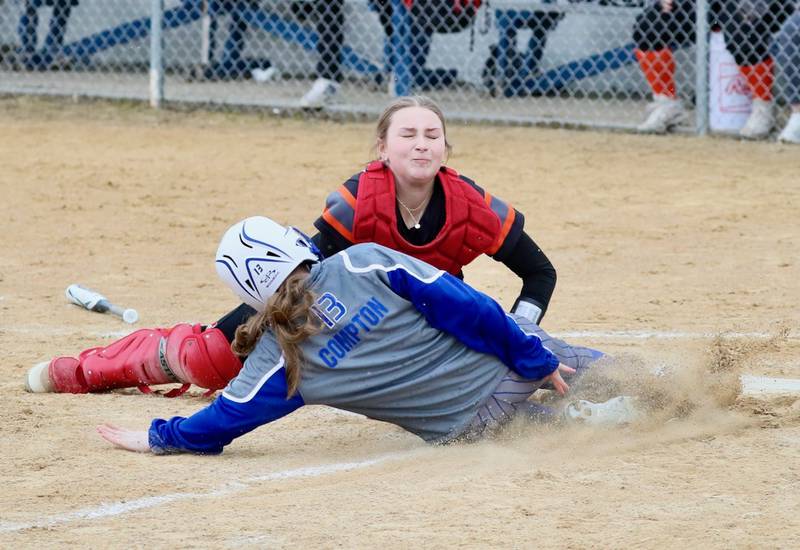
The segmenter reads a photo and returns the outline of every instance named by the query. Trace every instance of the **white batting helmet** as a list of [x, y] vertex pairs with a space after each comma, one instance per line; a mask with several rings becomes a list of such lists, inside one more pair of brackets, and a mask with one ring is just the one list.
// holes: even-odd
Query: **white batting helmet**
[[255, 216], [246, 219], [234, 225], [226, 231], [219, 245], [216, 256], [216, 269], [219, 276], [244, 302], [260, 311], [264, 309], [266, 302], [295, 268], [305, 262], [316, 262], [320, 260], [319, 251], [307, 236], [293, 227], [285, 227], [265, 217]]

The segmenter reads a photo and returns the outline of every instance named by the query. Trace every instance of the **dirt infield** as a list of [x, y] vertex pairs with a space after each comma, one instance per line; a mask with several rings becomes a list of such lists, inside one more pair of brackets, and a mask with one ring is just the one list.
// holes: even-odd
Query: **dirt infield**
[[[731, 548], [797, 548], [800, 531], [800, 398], [755, 399], [738, 396], [738, 373], [800, 378], [800, 148], [771, 143], [479, 126], [450, 127], [456, 153], [449, 163], [525, 213], [527, 230], [557, 266], [560, 280], [543, 328], [616, 355], [618, 368], [598, 376], [582, 391], [588, 396], [624, 391], [638, 395], [652, 410], [644, 422], [619, 430], [560, 429], [515, 425], [498, 440], [468, 446], [430, 447], [396, 427], [312, 406], [242, 438], [218, 457], [138, 455], [114, 450], [93, 432], [102, 420], [143, 429], [152, 417], [188, 414], [209, 402], [197, 391], [174, 401], [128, 391], [86, 396], [25, 394], [22, 375], [35, 362], [109, 341], [128, 327], [113, 317], [86, 312], [65, 302], [63, 290], [74, 281], [96, 288], [123, 306], [138, 308], [141, 328], [187, 320], [210, 323], [237, 303], [215, 276], [212, 257], [224, 228], [244, 216], [262, 213], [310, 231], [327, 195], [368, 160], [373, 126], [213, 113], [155, 113], [139, 107], [4, 99], [0, 101], [0, 346], [1, 354], [0, 547], [298, 547]], [[481, 259], [467, 269], [467, 280], [510, 306], [519, 288], [514, 275], [492, 260]]]

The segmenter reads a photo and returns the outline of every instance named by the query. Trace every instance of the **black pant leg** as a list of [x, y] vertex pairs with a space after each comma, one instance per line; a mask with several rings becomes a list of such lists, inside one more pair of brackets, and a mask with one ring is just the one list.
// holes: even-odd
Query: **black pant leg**
[[694, 41], [695, 33], [695, 5], [694, 1], [676, 0], [672, 12], [662, 12], [659, 2], [650, 5], [636, 18], [633, 30], [633, 39], [637, 48], [644, 51], [652, 51], [667, 48], [674, 48], [688, 44]]
[[314, 15], [316, 19], [316, 27], [318, 36], [317, 49], [319, 56], [317, 67], [317, 77], [338, 81], [342, 80], [342, 52], [344, 40], [344, 0], [321, 1], [317, 0], [313, 4]]
[[728, 0], [720, 4], [723, 13], [721, 18], [726, 40], [726, 46], [738, 64], [746, 66], [754, 65], [767, 59], [770, 55], [769, 49], [773, 36], [780, 28], [783, 22], [793, 13], [794, 7], [792, 3], [785, 0], [772, 0], [764, 13], [750, 14], [742, 12], [738, 1]]
[[237, 327], [247, 321], [250, 317], [256, 313], [256, 310], [247, 304], [242, 304], [228, 313], [217, 321], [215, 327], [222, 331], [228, 341], [231, 342], [235, 339], [235, 334]]

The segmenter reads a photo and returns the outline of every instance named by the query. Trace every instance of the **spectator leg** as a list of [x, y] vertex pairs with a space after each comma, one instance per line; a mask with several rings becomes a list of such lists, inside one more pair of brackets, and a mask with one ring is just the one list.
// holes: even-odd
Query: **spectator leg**
[[31, 1], [26, 1], [24, 7], [23, 11], [18, 24], [18, 33], [20, 41], [20, 48], [19, 52], [25, 60], [36, 52], [37, 38], [38, 16], [37, 8], [35, 3]]
[[203, 58], [203, 62], [207, 64], [211, 63], [215, 57], [216, 43], [216, 36], [218, 29], [217, 13], [214, 11], [218, 8], [214, 2], [209, 2], [207, 5], [208, 27], [207, 31], [208, 35], [206, 38], [207, 42], [208, 54], [207, 58]]
[[424, 90], [440, 88], [452, 85], [458, 76], [455, 70], [439, 69], [427, 69], [426, 65], [432, 42], [433, 31], [415, 17], [412, 20], [410, 51], [411, 64], [410, 68], [411, 78], [415, 86]]
[[215, 80], [226, 76], [226, 72], [223, 67], [221, 62], [217, 61], [219, 57], [217, 50], [217, 40], [220, 27], [220, 18], [225, 16], [230, 11], [231, 7], [228, 1], [224, 0], [210, 0], [208, 4], [209, 25], [208, 32], [208, 52], [209, 56], [208, 63], [204, 70], [204, 78], [211, 80]]
[[740, 65], [740, 71], [747, 81], [754, 98], [769, 102], [773, 100], [772, 90], [774, 81], [773, 61], [771, 57], [767, 57], [766, 59], [755, 64], [751, 65]]
[[751, 3], [727, 2], [722, 4], [721, 21], [726, 40], [726, 46], [740, 67], [740, 71], [747, 81], [753, 96], [753, 101], [749, 117], [739, 132], [742, 137], [758, 139], [767, 137], [775, 126], [774, 107], [772, 90], [774, 78], [773, 61], [769, 52], [769, 46], [773, 35], [779, 28], [788, 15], [787, 9], [789, 5], [783, 2], [772, 1], [764, 12], [759, 12]]
[[344, 0], [323, 1], [315, 0], [313, 4], [316, 20], [316, 25], [318, 37], [317, 42], [317, 52], [319, 56], [317, 67], [317, 77], [339, 82], [342, 78], [342, 49], [344, 41]]
[[726, 38], [726, 45], [740, 67], [742, 74], [747, 80], [754, 97], [764, 101], [772, 101], [773, 71], [773, 61], [769, 53], [769, 46], [773, 36], [779, 29], [788, 16], [790, 7], [782, 2], [773, 2], [768, 10], [759, 19], [754, 19], [739, 11], [738, 4], [723, 4], [723, 28]]
[[392, 11], [391, 16], [392, 33], [390, 37], [393, 65], [392, 64], [394, 82], [391, 83], [395, 95], [399, 97], [408, 95], [413, 83], [411, 71], [413, 63], [410, 48], [413, 38], [411, 26], [411, 13], [402, 0], [391, 0]]
[[241, 2], [235, 2], [230, 11], [230, 15], [229, 32], [223, 48], [223, 55], [220, 64], [220, 69], [223, 74], [219, 76], [235, 79], [242, 78], [246, 76], [250, 68], [243, 58], [242, 54], [245, 44], [245, 38], [248, 25], [241, 11], [247, 6]]
[[391, 21], [391, 4], [385, 0], [368, 0], [368, 6], [370, 10], [377, 13], [381, 26], [384, 30], [385, 38], [383, 45], [383, 51], [384, 63], [386, 72], [390, 72], [394, 65], [394, 57], [391, 45], [392, 26]]
[[800, 12], [796, 12], [792, 17], [785, 22], [775, 39], [775, 46], [776, 52], [775, 59], [782, 70], [785, 78], [785, 85], [786, 98], [793, 107], [800, 110]]
[[658, 50], [651, 50], [645, 51], [637, 49], [635, 52], [636, 57], [642, 71], [654, 96], [658, 96], [672, 98], [676, 98], [675, 74], [676, 66], [672, 50], [668, 48]]
[[655, 97], [676, 98], [676, 93], [674, 76], [676, 67], [672, 51], [676, 47], [694, 41], [694, 3], [684, 6], [680, 4], [671, 12], [663, 13], [657, 3], [647, 8], [637, 17], [634, 27], [633, 37], [636, 48], [635, 53], [641, 69]]
[[777, 63], [782, 67], [786, 85], [785, 87], [786, 97], [791, 107], [791, 112], [787, 121], [778, 138], [781, 142], [800, 144], [800, 12], [795, 12], [783, 25], [775, 40], [776, 58]]
[[58, 57], [62, 49], [69, 19], [72, 10], [72, 6], [69, 0], [58, 2], [54, 4], [52, 16], [50, 20], [48, 33], [45, 39], [43, 49], [39, 60], [41, 65], [45, 67], [53, 63]]
[[517, 95], [521, 83], [515, 76], [518, 69], [512, 61], [517, 57], [515, 44], [521, 17], [525, 18], [529, 12], [512, 10], [496, 10], [495, 15], [499, 38], [496, 51], [496, 72], [497, 78], [496, 89], [503, 92], [506, 97]]
[[559, 22], [563, 17], [561, 13], [541, 12], [533, 12], [527, 23], [528, 27], [533, 31], [528, 43], [528, 51], [526, 52], [525, 67], [531, 77], [539, 73], [539, 68], [547, 42], [548, 36], [550, 31], [555, 29]]

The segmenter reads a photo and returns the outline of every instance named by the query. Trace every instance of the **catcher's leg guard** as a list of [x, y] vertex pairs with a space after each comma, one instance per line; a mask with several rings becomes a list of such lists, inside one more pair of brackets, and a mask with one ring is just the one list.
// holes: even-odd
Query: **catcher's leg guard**
[[216, 328], [203, 329], [200, 325], [183, 324], [174, 327], [165, 341], [162, 354], [166, 359], [166, 367], [179, 380], [211, 390], [223, 389], [238, 373], [242, 367], [241, 361], [232, 351], [229, 343], [222, 331]]
[[77, 359], [72, 357], [58, 357], [47, 363], [37, 365], [28, 372], [25, 388], [33, 392], [87, 393], [127, 387], [137, 387], [143, 391], [149, 391], [149, 385], [180, 382], [184, 384], [183, 388], [171, 391], [168, 395], [178, 395], [186, 390], [192, 383], [211, 390], [221, 389], [241, 369], [241, 362], [232, 352], [224, 336], [218, 329], [212, 328], [203, 332], [200, 325], [179, 324], [171, 329], [143, 329], [135, 332], [106, 347], [91, 348], [81, 353]]

